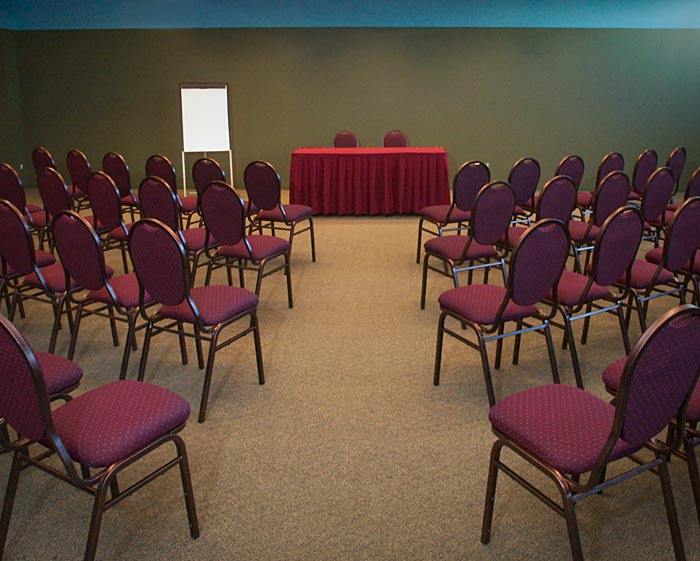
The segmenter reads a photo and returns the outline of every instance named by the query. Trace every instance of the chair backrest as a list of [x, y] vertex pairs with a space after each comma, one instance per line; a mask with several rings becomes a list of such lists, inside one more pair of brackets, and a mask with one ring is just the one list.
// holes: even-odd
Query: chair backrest
[[500, 181], [493, 181], [484, 186], [478, 193], [473, 204], [470, 222], [471, 226], [470, 235], [479, 243], [483, 245], [494, 245], [506, 231], [510, 223], [515, 205], [515, 197], [508, 183]]
[[558, 163], [554, 176], [563, 175], [570, 177], [573, 181], [577, 189], [579, 188], [584, 174], [584, 168], [585, 170], [583, 159], [577, 155], [568, 155]]
[[623, 172], [619, 171], [614, 171], [605, 176], [595, 189], [592, 206], [593, 208], [592, 218], [594, 226], [601, 227], [610, 215], [617, 209], [625, 205], [629, 197], [630, 188], [628, 176]]
[[613, 151], [606, 154], [601, 160], [597, 169], [595, 187], [610, 173], [614, 171], [624, 171], [624, 166], [625, 162], [622, 154]]
[[391, 130], [386, 133], [383, 139], [383, 147], [408, 147], [408, 141], [407, 137], [403, 131], [399, 130]]
[[510, 297], [515, 303], [524, 306], [534, 305], [545, 297], [554, 287], [561, 275], [565, 265], [569, 248], [569, 236], [564, 223], [555, 219], [542, 219], [531, 225], [520, 238], [513, 251], [510, 263], [507, 286]]
[[145, 165], [145, 170], [146, 176], [151, 176], [163, 179], [173, 192], [177, 194], [176, 171], [172, 163], [166, 156], [159, 154], [155, 154], [148, 158]]
[[642, 217], [646, 221], [662, 220], [667, 205], [674, 191], [675, 181], [673, 174], [670, 168], [666, 167], [659, 167], [650, 176], [644, 189], [642, 197], [641, 209]]
[[577, 187], [571, 177], [567, 175], [557, 175], [545, 184], [537, 200], [536, 211], [536, 215], [538, 220], [549, 218], [555, 219], [567, 224], [576, 205], [577, 197]]
[[637, 209], [629, 206], [619, 208], [609, 216], [602, 227], [593, 250], [592, 278], [598, 284], [604, 286], [610, 286], [618, 282], [630, 268], [636, 256], [641, 240], [643, 222]]
[[666, 161], [665, 166], [671, 169], [677, 188], [687, 157], [687, 153], [685, 147], [681, 146], [676, 146], [670, 153]]
[[0, 314], [0, 386], [4, 389], [0, 394], [0, 418], [4, 418], [19, 434], [32, 440], [39, 440], [45, 433], [44, 419], [49, 409], [49, 399], [38, 362], [29, 344], [9, 320]]
[[14, 206], [23, 211], [26, 206], [26, 195], [23, 188], [21, 180], [15, 170], [7, 162], [0, 164], [0, 199], [4, 199], [10, 201]]
[[483, 162], [477, 161], [464, 162], [453, 178], [453, 203], [460, 209], [464, 211], [471, 211], [475, 198], [480, 189], [490, 181], [490, 170]]
[[200, 203], [202, 215], [208, 232], [215, 238], [217, 242], [228, 246], [237, 244], [245, 238], [245, 204], [233, 187], [223, 182], [217, 181], [209, 184], [203, 192]]
[[632, 190], [637, 194], [641, 195], [648, 179], [652, 172], [657, 168], [658, 158], [656, 151], [650, 149], [646, 149], [639, 155], [634, 165], [631, 186]]
[[688, 198], [692, 196], [700, 196], [700, 168], [698, 168], [692, 173], [688, 182], [684, 196], [684, 198]]
[[8, 200], [0, 199], [0, 255], [5, 263], [17, 274], [25, 275], [35, 271], [34, 244], [29, 227], [20, 211]]
[[164, 179], [154, 176], [148, 176], [141, 182], [138, 193], [143, 218], [151, 218], [159, 220], [176, 232], [180, 230], [180, 218], [177, 201], [173, 192]]
[[80, 192], [86, 193], [87, 187], [87, 181], [91, 173], [91, 167], [87, 158], [83, 152], [77, 149], [73, 149], [68, 152], [66, 159], [67, 168], [73, 185]]
[[102, 246], [98, 235], [86, 219], [70, 209], [57, 214], [52, 221], [52, 230], [57, 250], [65, 272], [81, 287], [90, 290], [100, 290], [105, 284], [107, 276]]
[[32, 155], [32, 163], [37, 176], [45, 167], [56, 168], [55, 160], [47, 149], [43, 147], [38, 147], [33, 150]]
[[44, 207], [50, 217], [55, 217], [60, 211], [71, 209], [71, 202], [69, 194], [63, 178], [55, 168], [45, 167], [39, 173], [37, 180], [37, 184], [40, 196]]
[[103, 157], [102, 164], [103, 172], [107, 174], [113, 181], [118, 190], [120, 197], [128, 196], [132, 190], [131, 179], [129, 167], [122, 155], [115, 152], [108, 152]]
[[225, 174], [218, 162], [210, 158], [205, 157], [195, 161], [192, 168], [192, 175], [196, 191], [199, 197], [206, 186], [213, 181], [226, 181]]
[[190, 278], [188, 262], [185, 248], [180, 238], [173, 231], [160, 221], [152, 219], [146, 219], [136, 222], [129, 231], [129, 250], [134, 268], [140, 285], [155, 301], [165, 305], [177, 305], [187, 298], [190, 284]]
[[259, 208], [263, 210], [270, 210], [275, 208], [280, 202], [281, 195], [280, 191], [281, 187], [281, 181], [279, 175], [270, 163], [258, 160], [252, 162], [247, 165], [244, 171], [244, 183], [247, 194], [250, 201]]
[[540, 178], [540, 168], [539, 163], [534, 159], [527, 156], [516, 161], [509, 173], [508, 182], [515, 195], [515, 205], [523, 205], [528, 203], [532, 200]]
[[[677, 307], [667, 312], [655, 321], [642, 335], [626, 361], [616, 398], [616, 408], [611, 441], [619, 436], [632, 446], [641, 446], [659, 433], [675, 418], [683, 420], [685, 407], [696, 383], [700, 369], [700, 347], [697, 343], [700, 337], [700, 308], [685, 305]], [[608, 441], [610, 448], [615, 444]]]
[[355, 148], [359, 146], [359, 142], [357, 137], [352, 131], [348, 130], [342, 130], [335, 134], [333, 143], [334, 147], [339, 148]]
[[93, 173], [89, 178], [87, 184], [87, 193], [93, 213], [95, 219], [106, 229], [111, 230], [122, 225], [123, 221], [120, 194], [112, 178], [104, 172], [99, 171]]
[[684, 267], [694, 254], [700, 243], [700, 197], [690, 197], [676, 210], [667, 229], [664, 241], [662, 262], [664, 267], [675, 273]]

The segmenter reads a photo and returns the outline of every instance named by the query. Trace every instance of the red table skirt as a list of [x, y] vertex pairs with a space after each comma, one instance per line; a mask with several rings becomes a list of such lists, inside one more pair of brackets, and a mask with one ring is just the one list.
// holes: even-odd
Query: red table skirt
[[290, 171], [290, 202], [310, 206], [315, 214], [363, 215], [372, 214], [415, 213], [425, 206], [450, 203], [450, 185], [447, 154], [443, 148], [408, 147], [404, 148], [300, 148], [292, 153]]

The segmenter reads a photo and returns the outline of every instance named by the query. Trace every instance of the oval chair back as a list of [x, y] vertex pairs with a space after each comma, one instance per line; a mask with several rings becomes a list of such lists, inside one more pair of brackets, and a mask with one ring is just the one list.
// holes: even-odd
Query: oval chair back
[[700, 196], [700, 167], [692, 173], [687, 185], [684, 196], [686, 199], [693, 196]]
[[160, 221], [152, 219], [143, 219], [134, 224], [131, 228], [129, 234], [129, 249], [134, 267], [141, 289], [147, 292], [156, 301], [164, 305], [173, 306], [180, 304], [187, 298], [190, 282], [190, 271], [184, 245], [176, 233]]
[[39, 192], [44, 208], [47, 212], [49, 217], [52, 218], [62, 211], [71, 209], [71, 202], [67, 187], [61, 175], [55, 168], [45, 167], [39, 173], [37, 180], [37, 184]]
[[456, 173], [453, 179], [453, 203], [461, 210], [469, 212], [472, 208], [476, 196], [483, 186], [489, 183], [490, 179], [490, 170], [483, 162], [477, 161], [470, 161], [463, 164]]
[[597, 187], [594, 193], [592, 218], [594, 226], [602, 227], [609, 216], [617, 209], [625, 205], [629, 197], [630, 189], [629, 180], [626, 174], [620, 171], [614, 171], [604, 177]]
[[218, 162], [210, 158], [201, 158], [194, 162], [192, 169], [192, 174], [195, 187], [198, 197], [200, 197], [205, 187], [213, 181], [226, 181], [225, 174]]
[[30, 274], [35, 271], [34, 245], [30, 230], [20, 211], [9, 201], [0, 198], [0, 255], [5, 264], [11, 268], [13, 274], [22, 275]]
[[12, 203], [14, 206], [23, 211], [26, 206], [26, 195], [23, 188], [21, 180], [15, 170], [9, 164], [3, 163], [0, 166], [0, 199], [4, 199]]
[[572, 213], [576, 205], [577, 197], [577, 187], [573, 179], [567, 175], [557, 175], [546, 183], [537, 199], [536, 214], [538, 220], [549, 218], [558, 220], [565, 224], [569, 222]]
[[672, 171], [667, 167], [662, 167], [656, 169], [650, 176], [644, 189], [640, 209], [644, 220], [648, 222], [653, 221], [661, 221], [668, 202], [672, 196], [675, 184], [675, 180]]
[[281, 197], [281, 183], [280, 176], [269, 162], [257, 160], [250, 163], [246, 166], [244, 173], [244, 181], [245, 187], [249, 200], [257, 207], [262, 210], [272, 210], [280, 203]]
[[175, 195], [166, 181], [158, 176], [148, 176], [141, 183], [139, 189], [139, 199], [143, 217], [155, 219], [159, 220], [176, 232], [180, 230], [180, 216]]
[[569, 246], [569, 238], [567, 230], [563, 222], [555, 219], [544, 219], [538, 221], [530, 226], [521, 237], [515, 247], [511, 258], [507, 286], [511, 299], [517, 304], [523, 306], [535, 305], [550, 293], [560, 277], [564, 268], [568, 254]]
[[68, 152], [66, 159], [66, 163], [72, 184], [78, 192], [87, 193], [87, 183], [88, 179], [91, 174], [91, 167], [87, 158], [83, 152], [77, 149], [73, 149]]
[[484, 245], [495, 245], [509, 226], [515, 205], [515, 196], [508, 183], [500, 181], [494, 181], [489, 183], [480, 190], [475, 199], [471, 215], [471, 235], [477, 243]]
[[600, 231], [593, 252], [592, 279], [601, 286], [612, 286], [620, 280], [630, 268], [636, 256], [641, 240], [643, 224], [639, 211], [635, 207], [626, 206], [619, 208], [608, 217]]
[[687, 158], [687, 153], [685, 147], [679, 146], [672, 150], [667, 159], [665, 166], [671, 169], [675, 182], [674, 194], [677, 192], [679, 183]]
[[619, 152], [608, 152], [601, 160], [597, 169], [595, 186], [599, 185], [602, 180], [610, 173], [614, 171], [624, 171], [624, 167], [625, 163], [624, 158]]
[[226, 246], [234, 246], [245, 238], [245, 204], [233, 187], [223, 182], [217, 181], [211, 183], [205, 188], [201, 200], [201, 209], [207, 231], [220, 243]]
[[573, 181], [577, 189], [579, 188], [584, 174], [584, 163], [582, 158], [577, 155], [568, 155], [561, 160], [555, 171], [555, 176], [562, 175], [570, 177]]
[[107, 275], [102, 247], [99, 237], [87, 220], [72, 210], [66, 210], [57, 214], [52, 223], [52, 230], [55, 242], [63, 267], [70, 277], [82, 288], [94, 291], [101, 289], [105, 284]]
[[646, 148], [638, 157], [634, 165], [631, 186], [633, 192], [641, 196], [644, 188], [648, 179], [657, 166], [658, 160], [657, 153], [653, 150]]
[[383, 147], [408, 147], [408, 140], [406, 135], [400, 130], [392, 130], [387, 132], [383, 138]]
[[47, 149], [43, 147], [38, 147], [33, 150], [32, 155], [32, 164], [37, 176], [45, 167], [56, 168], [55, 161], [53, 157]]
[[120, 198], [128, 197], [132, 191], [130, 170], [123, 156], [115, 152], [109, 152], [104, 155], [102, 163], [103, 170], [113, 181], [119, 192]]
[[337, 132], [334, 138], [333, 144], [335, 148], [355, 148], [359, 146], [359, 142], [357, 137], [352, 131], [348, 130], [344, 130]]
[[89, 177], [87, 185], [87, 192], [91, 207], [96, 221], [106, 230], [112, 230], [122, 225], [123, 221], [120, 194], [112, 178], [104, 172], [99, 171], [94, 173]]
[[700, 244], [700, 197], [691, 197], [685, 201], [675, 212], [668, 227], [663, 246], [663, 255], [662, 260], [664, 267], [674, 273], [682, 269], [691, 259]]
[[165, 181], [172, 191], [173, 193], [177, 193], [176, 175], [176, 171], [170, 160], [166, 157], [156, 153], [148, 158], [145, 165], [145, 171], [147, 176], [158, 177]]
[[508, 182], [515, 196], [515, 204], [519, 206], [526, 205], [532, 201], [540, 179], [540, 164], [534, 159], [529, 157], [519, 158], [510, 170], [508, 178]]

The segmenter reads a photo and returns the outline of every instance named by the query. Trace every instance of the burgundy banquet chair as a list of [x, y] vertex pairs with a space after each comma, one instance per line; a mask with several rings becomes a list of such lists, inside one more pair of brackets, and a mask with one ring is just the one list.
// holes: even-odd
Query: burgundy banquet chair
[[663, 230], [666, 225], [666, 211], [668, 202], [672, 196], [675, 182], [673, 174], [669, 167], [659, 167], [650, 176], [644, 188], [642, 195], [640, 209], [641, 214], [644, 221], [644, 227], [643, 240], [654, 242], [654, 246], [658, 246], [663, 233]]
[[56, 164], [54, 159], [50, 152], [45, 147], [36, 147], [32, 153], [32, 164], [36, 174], [38, 176], [45, 167], [56, 169]]
[[399, 130], [392, 130], [387, 132], [383, 138], [383, 147], [392, 148], [408, 147], [408, 141], [407, 137], [403, 131]]
[[[0, 416], [22, 436], [10, 444], [13, 454], [0, 522], [0, 559], [6, 550], [8, 531], [21, 471], [28, 467], [35, 467], [92, 495], [94, 499], [84, 561], [94, 561], [104, 512], [174, 467], [179, 467], [191, 537], [198, 538], [199, 530], [185, 444], [177, 433], [185, 426], [190, 410], [188, 401], [164, 388], [136, 381], [117, 381], [89, 391], [52, 410], [49, 401], [49, 392], [40, 362], [27, 342], [8, 320], [0, 316], [0, 355], [3, 361], [0, 378], [3, 390], [0, 394]], [[175, 446], [177, 455], [125, 489], [119, 487], [118, 478], [131, 464], [170, 443]], [[32, 453], [34, 447], [43, 447], [44, 451]]]
[[92, 172], [90, 164], [85, 154], [81, 151], [77, 149], [72, 149], [67, 153], [66, 160], [67, 169], [71, 178], [71, 188], [74, 211], [79, 212], [90, 205], [87, 196], [87, 181]]
[[[545, 336], [554, 383], [559, 383], [558, 369], [548, 322], [556, 311], [556, 304], [545, 314], [536, 306], [549, 292], [554, 291], [565, 264], [568, 253], [568, 237], [565, 226], [559, 220], [545, 219], [532, 224], [522, 235], [513, 251], [505, 287], [487, 284], [462, 286], [444, 292], [439, 298], [441, 313], [439, 318], [433, 384], [439, 386], [443, 342], [443, 338], [446, 333], [480, 352], [489, 405], [493, 406], [496, 401], [486, 345], [489, 341], [497, 341], [495, 368], [500, 368], [503, 337], [516, 336], [513, 355], [513, 364], [517, 364], [521, 337], [524, 332], [537, 331]], [[460, 330], [454, 330], [444, 325], [448, 318], [474, 331], [477, 339], [476, 343], [466, 338]], [[516, 328], [505, 333], [505, 325], [510, 322], [516, 323]], [[536, 323], [528, 322], [536, 319]]]
[[102, 163], [102, 171], [112, 179], [119, 193], [121, 205], [125, 206], [129, 210], [132, 221], [135, 219], [135, 214], [139, 206], [138, 198], [134, 193], [132, 187], [130, 170], [124, 158], [121, 154], [114, 152], [108, 152], [103, 156]]
[[639, 155], [634, 165], [631, 183], [630, 199], [634, 201], [640, 199], [643, 193], [644, 188], [649, 178], [658, 165], [658, 155], [653, 149], [644, 149]]
[[619, 152], [609, 152], [600, 160], [596, 173], [595, 182], [591, 190], [577, 192], [577, 207], [580, 213], [581, 220], [584, 220], [584, 216], [590, 211], [594, 193], [597, 187], [603, 179], [610, 173], [614, 171], [624, 171], [624, 157]]
[[[700, 309], [686, 305], [670, 311], [655, 322], [640, 339], [625, 361], [614, 405], [579, 388], [561, 384], [550, 385], [529, 389], [502, 399], [490, 410], [489, 419], [497, 439], [492, 448], [483, 519], [481, 542], [486, 545], [490, 541], [498, 473], [502, 472], [528, 490], [566, 520], [573, 561], [583, 561], [583, 552], [575, 510], [578, 503], [632, 477], [652, 470], [660, 477], [662, 490], [676, 561], [686, 559], [667, 465], [668, 457], [681, 444], [678, 436], [670, 444], [662, 441], [656, 436], [676, 420], [683, 423], [688, 402], [700, 370]], [[522, 473], [529, 466], [534, 467], [555, 483], [561, 498], [561, 504], [552, 499]], [[606, 479], [608, 464], [628, 458], [635, 463], [630, 469]], [[527, 464], [506, 462], [500, 455], [504, 447], [525, 460]], [[644, 447], [653, 453], [652, 458], [635, 454]], [[657, 512], [654, 503], [649, 512]]]
[[186, 227], [189, 227], [194, 215], [198, 213], [197, 200], [197, 194], [180, 197], [177, 192], [176, 171], [170, 160], [166, 156], [159, 154], [154, 154], [147, 159], [145, 166], [146, 176], [158, 177], [164, 180], [168, 185], [174, 194], [178, 205], [178, 210], [185, 222]]
[[12, 203], [24, 216], [27, 220], [31, 230], [37, 237], [37, 241], [40, 249], [43, 249], [43, 242], [45, 238], [48, 225], [46, 214], [41, 206], [26, 201], [26, 194], [22, 182], [17, 173], [9, 164], [3, 163], [0, 166], [0, 199], [4, 199]]
[[666, 161], [665, 166], [671, 169], [675, 181], [673, 195], [677, 193], [679, 186], [680, 180], [687, 158], [687, 152], [684, 146], [676, 146], [670, 153]]
[[508, 183], [511, 187], [515, 196], [515, 206], [513, 214], [514, 219], [520, 218], [521, 220], [529, 222], [529, 217], [532, 213], [531, 211], [534, 207], [534, 198], [540, 178], [541, 172], [539, 163], [534, 158], [528, 157], [523, 157], [516, 161], [509, 172], [508, 179]]
[[490, 170], [483, 162], [475, 161], [469, 161], [461, 165], [453, 180], [452, 204], [434, 205], [422, 208], [419, 212], [418, 237], [416, 256], [416, 263], [420, 263], [421, 245], [423, 232], [436, 236], [441, 236], [446, 231], [454, 229], [458, 231], [466, 226], [469, 222], [473, 202], [480, 189], [490, 181]]
[[[129, 234], [129, 248], [139, 283], [139, 302], [141, 313], [147, 323], [140, 364], [138, 379], [143, 381], [152, 336], [165, 332], [177, 334], [180, 342], [182, 364], [188, 363], [184, 337], [191, 337], [195, 339], [199, 369], [205, 368], [202, 350], [202, 339], [210, 342], [198, 418], [199, 423], [205, 420], [216, 351], [251, 333], [254, 339], [259, 384], [264, 384], [264, 373], [257, 315], [258, 296], [244, 288], [228, 286], [206, 286], [191, 288], [190, 271], [185, 249], [180, 238], [162, 222], [151, 219], [144, 219], [133, 225]], [[219, 342], [221, 331], [238, 322], [244, 324], [243, 328]], [[161, 306], [146, 308], [146, 294]], [[192, 333], [186, 333], [184, 323], [192, 326]]]
[[360, 145], [357, 137], [352, 131], [348, 130], [343, 130], [336, 133], [334, 139], [333, 144], [335, 148], [356, 148]]

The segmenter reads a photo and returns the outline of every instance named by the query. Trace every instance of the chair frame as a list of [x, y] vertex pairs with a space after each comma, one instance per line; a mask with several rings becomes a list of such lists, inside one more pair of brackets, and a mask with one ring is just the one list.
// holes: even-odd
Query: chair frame
[[[199, 528], [185, 443], [177, 433], [184, 427], [185, 423], [128, 456], [92, 474], [88, 468], [82, 466], [82, 475], [78, 473], [76, 466], [65, 447], [53, 424], [51, 409], [40, 367], [34, 354], [26, 341], [11, 323], [0, 316], [0, 322], [24, 354], [35, 386], [39, 416], [45, 429], [45, 435], [42, 444], [47, 449], [34, 455], [28, 450], [36, 441], [21, 437], [10, 444], [13, 456], [0, 522], [0, 559], [5, 549], [10, 521], [21, 471], [27, 467], [33, 466], [93, 496], [94, 500], [90, 525], [83, 561], [93, 561], [95, 558], [102, 519], [105, 512], [147, 484], [177, 466], [180, 472], [191, 537], [195, 539], [199, 537]], [[168, 443], [173, 443], [177, 453], [175, 457], [125, 489], [120, 489], [117, 478], [122, 471], [141, 458]], [[55, 454], [60, 461], [62, 470], [44, 462]]]
[[[165, 231], [181, 255], [183, 276], [180, 280], [185, 291], [185, 299], [193, 313], [195, 320], [192, 324], [194, 333], [185, 332], [183, 321], [168, 318], [162, 315], [159, 307], [152, 313], [147, 313], [152, 307], [145, 304], [145, 288], [136, 264], [137, 260], [133, 259], [136, 274], [139, 280], [139, 309], [142, 317], [147, 322], [138, 375], [138, 380], [143, 382], [151, 340], [155, 335], [166, 332], [176, 334], [179, 340], [182, 364], [186, 365], [188, 361], [185, 337], [194, 338], [199, 370], [205, 368], [202, 345], [203, 340], [209, 342], [209, 347], [198, 417], [198, 423], [205, 421], [215, 356], [216, 352], [250, 333], [253, 333], [259, 384], [265, 384], [264, 371], [257, 313], [257, 306], [247, 309], [232, 317], [211, 326], [205, 325], [195, 302], [190, 294], [190, 272], [185, 248], [180, 238], [164, 223], [153, 219], [144, 219], [134, 224], [129, 234], [130, 249], [133, 238], [140, 229], [149, 225]], [[249, 318], [248, 326], [219, 343], [219, 337], [223, 329], [243, 318]]]
[[[676, 559], [680, 561], [685, 559], [681, 533], [667, 464], [671, 453], [678, 448], [682, 438], [678, 434], [670, 445], [656, 438], [652, 438], [646, 447], [654, 453], [654, 460], [647, 461], [632, 453], [619, 459], [629, 458], [638, 465], [606, 481], [607, 460], [622, 433], [633, 372], [645, 346], [652, 340], [665, 324], [682, 315], [700, 315], [700, 309], [690, 306], [668, 311], [659, 321], [657, 329], [647, 331], [643, 334], [626, 362], [624, 378], [615, 401], [615, 414], [609, 436], [585, 482], [581, 482], [576, 475], [570, 476], [551, 467], [533, 453], [496, 429], [492, 429], [497, 438], [492, 447], [482, 525], [481, 542], [485, 545], [490, 542], [498, 472], [501, 471], [566, 520], [573, 561], [583, 561], [583, 551], [574, 507], [582, 500], [600, 493], [639, 474], [649, 471], [659, 476]], [[554, 482], [559, 492], [562, 504], [558, 503], [503, 461], [500, 456], [503, 447], [511, 450]], [[680, 410], [678, 418], [683, 422], [689, 398], [688, 394]]]
[[[535, 332], [545, 336], [552, 375], [554, 383], [560, 383], [559, 373], [550, 328], [550, 321], [556, 312], [556, 286], [566, 263], [566, 252], [562, 260], [561, 267], [554, 281], [554, 303], [547, 314], [539, 313], [533, 317], [540, 323], [533, 324], [521, 319], [516, 321], [516, 329], [505, 333], [505, 322], [502, 318], [508, 304], [511, 301], [514, 287], [512, 281], [516, 276], [518, 248], [522, 245], [530, 234], [540, 228], [559, 225], [568, 243], [568, 233], [562, 223], [555, 219], [544, 219], [531, 225], [515, 246], [511, 263], [512, 271], [507, 275], [506, 290], [503, 300], [492, 324], [479, 324], [442, 307], [438, 325], [433, 381], [434, 386], [439, 386], [444, 334], [446, 333], [480, 353], [489, 406], [493, 406], [496, 401], [486, 344], [496, 340], [497, 345], [494, 369], [500, 369], [502, 352], [503, 338], [515, 336], [512, 361], [513, 365], [518, 365], [521, 336], [525, 333]], [[461, 328], [470, 327], [478, 339], [476, 343], [457, 332], [444, 325], [448, 317], [460, 322]]]

